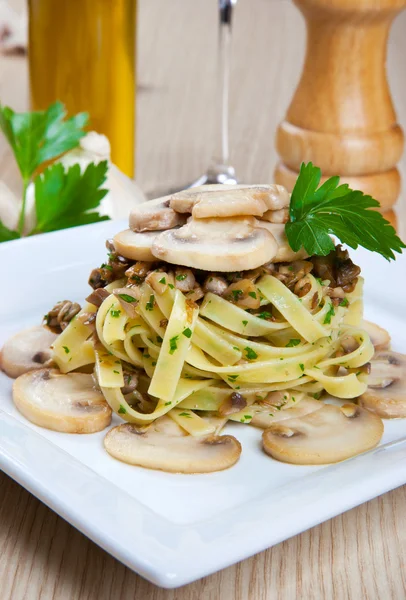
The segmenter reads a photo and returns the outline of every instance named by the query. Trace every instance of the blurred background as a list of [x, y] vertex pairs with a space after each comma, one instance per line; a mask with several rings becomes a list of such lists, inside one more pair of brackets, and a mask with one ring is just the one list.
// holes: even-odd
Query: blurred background
[[[138, 17], [137, 61], [138, 77], [136, 97], [136, 180], [149, 197], [194, 180], [206, 170], [212, 153], [215, 130], [218, 9], [217, 0], [138, 0]], [[304, 59], [305, 29], [303, 16], [290, 0], [239, 0], [234, 12], [230, 90], [230, 159], [240, 179], [247, 182], [271, 182], [277, 159], [274, 141], [277, 126], [284, 117], [300, 75]], [[406, 124], [406, 80], [404, 70], [404, 58], [406, 54], [406, 11], [395, 20], [391, 31], [388, 50], [388, 77], [399, 122], [404, 128]], [[0, 100], [20, 112], [29, 108], [28, 63], [25, 55], [0, 56]], [[0, 177], [12, 188], [17, 180], [14, 162], [4, 160], [7, 151], [4, 139], [0, 138]], [[25, 7], [25, 0], [7, 0], [14, 10], [21, 12]], [[402, 173], [406, 172], [404, 154], [400, 166]], [[347, 56], [342, 56], [343, 61], [352, 60]]]

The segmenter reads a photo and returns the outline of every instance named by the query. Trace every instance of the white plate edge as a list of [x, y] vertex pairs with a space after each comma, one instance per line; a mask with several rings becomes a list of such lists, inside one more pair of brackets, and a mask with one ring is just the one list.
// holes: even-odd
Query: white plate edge
[[[308, 485], [303, 491], [303, 478], [283, 486], [274, 492], [272, 501], [264, 499], [253, 502], [251, 511], [237, 507], [226, 514], [194, 525], [177, 525], [154, 513], [138, 501], [14, 418], [0, 410], [0, 428], [2, 432], [17, 430], [20, 438], [36, 444], [36, 454], [25, 448], [23, 460], [15, 457], [15, 441], [3, 434], [0, 439], [0, 468], [93, 541], [126, 565], [151, 582], [165, 588], [176, 588], [217, 571], [257, 553], [377, 496], [406, 483], [406, 473], [399, 469], [399, 464], [406, 462], [406, 441], [396, 442], [306, 476]], [[51, 490], [44, 485], [43, 469], [45, 463], [40, 460], [41, 456], [63, 461], [63, 478], [59, 481], [55, 479]], [[90, 486], [93, 494], [102, 493], [104, 506], [85, 501], [81, 511], [77, 506], [77, 495]], [[172, 548], [162, 546], [162, 528], [174, 543]], [[154, 538], [153, 529], [160, 533], [160, 538]], [[242, 513], [246, 513], [244, 520], [240, 520]], [[376, 475], [377, 470], [380, 474], [379, 481]], [[134, 543], [143, 550], [138, 551]], [[280, 515], [276, 510], [279, 504]]]

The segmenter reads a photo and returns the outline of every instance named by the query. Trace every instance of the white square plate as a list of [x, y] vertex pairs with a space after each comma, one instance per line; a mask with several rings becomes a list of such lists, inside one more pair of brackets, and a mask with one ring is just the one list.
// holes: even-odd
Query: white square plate
[[[229, 425], [226, 429], [242, 442], [243, 452], [239, 463], [227, 471], [202, 475], [174, 475], [130, 466], [115, 460], [104, 451], [102, 442], [105, 432], [89, 435], [68, 435], [39, 428], [24, 419], [15, 409], [11, 399], [11, 380], [0, 373], [0, 466], [8, 474], [90, 538], [129, 567], [152, 582], [167, 588], [180, 586], [232, 564], [406, 482], [406, 420], [386, 421], [382, 445], [373, 451], [336, 465], [321, 467], [294, 466], [272, 460], [260, 450], [260, 431], [238, 424]], [[43, 314], [59, 300], [70, 299], [81, 302], [89, 292], [87, 281], [90, 270], [105, 260], [104, 241], [125, 226], [125, 222], [106, 222], [100, 224], [72, 229], [0, 245], [0, 256], [2, 267], [2, 291], [0, 301], [0, 345], [12, 334], [28, 326], [39, 323]], [[406, 255], [390, 265], [379, 256], [357, 251], [354, 259], [361, 265], [365, 279], [366, 316], [389, 330], [392, 335], [394, 349], [406, 352], [406, 326], [404, 318]]]

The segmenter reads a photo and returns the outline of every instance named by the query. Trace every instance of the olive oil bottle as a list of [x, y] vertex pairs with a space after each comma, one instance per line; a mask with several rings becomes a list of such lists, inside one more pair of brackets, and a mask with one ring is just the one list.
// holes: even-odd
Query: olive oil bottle
[[33, 109], [42, 110], [56, 100], [62, 101], [70, 114], [85, 111], [90, 114], [90, 128], [108, 136], [112, 150], [112, 161], [130, 177], [134, 174], [135, 118], [135, 84], [136, 0], [29, 0], [29, 52], [31, 99]]

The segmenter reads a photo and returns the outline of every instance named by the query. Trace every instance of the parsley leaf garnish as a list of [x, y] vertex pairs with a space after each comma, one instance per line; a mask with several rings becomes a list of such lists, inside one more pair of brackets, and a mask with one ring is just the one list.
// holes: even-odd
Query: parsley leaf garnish
[[64, 121], [66, 110], [61, 102], [56, 102], [43, 111], [34, 111], [23, 113], [16, 113], [11, 108], [0, 106], [0, 126], [12, 149], [23, 180], [28, 181], [40, 165], [45, 162], [53, 159], [77, 146], [79, 141], [85, 134], [84, 128], [88, 120], [87, 113], [80, 113]]
[[65, 172], [63, 164], [55, 164], [50, 167], [35, 180], [35, 204], [37, 220], [37, 225], [30, 234], [53, 231], [66, 228], [103, 221], [109, 218], [93, 211], [104, 197], [108, 190], [100, 188], [106, 179], [106, 175], [108, 167], [107, 161], [103, 161], [96, 165], [91, 162], [82, 174], [79, 164], [74, 165]]
[[129, 303], [133, 303], [138, 301], [132, 296], [128, 294], [122, 293], [118, 294], [119, 299], [120, 298], [124, 301]]
[[155, 300], [155, 299], [154, 295], [150, 295], [150, 299], [149, 300], [146, 304], [145, 307], [147, 311], [153, 311]]
[[258, 356], [256, 352], [251, 348], [247, 346], [243, 349], [245, 350], [247, 359], [252, 360], [256, 359]]
[[300, 344], [300, 339], [290, 339], [288, 343], [287, 342], [286, 347], [294, 347]]
[[186, 329], [182, 331], [182, 333], [185, 337], [190, 338], [191, 338], [192, 334], [192, 330], [190, 328], [186, 328]]
[[255, 315], [253, 315], [261, 319], [272, 319], [272, 314], [269, 312], [265, 311]]
[[335, 315], [334, 305], [333, 307], [332, 303], [328, 311], [325, 316], [323, 323], [324, 324], [331, 324], [331, 317]]
[[76, 147], [81, 139], [85, 134], [84, 128], [89, 118], [86, 113], [82, 113], [65, 120], [66, 112], [62, 103], [56, 102], [44, 111], [35, 111], [23, 113], [16, 113], [11, 108], [0, 106], [0, 129], [4, 134], [12, 150], [22, 177], [23, 183], [22, 203], [18, 220], [17, 230], [12, 234], [0, 221], [0, 242], [20, 238], [24, 230], [27, 193], [28, 186], [35, 176], [41, 165]]
[[66, 110], [62, 103], [56, 102], [43, 111], [34, 111], [18, 114], [8, 107], [0, 106], [0, 128], [10, 145], [22, 177], [22, 201], [16, 231], [9, 230], [0, 220], [0, 242], [17, 239], [24, 234], [26, 213], [27, 191], [31, 182], [35, 189], [35, 218], [36, 226], [30, 231], [29, 235], [46, 232], [107, 220], [108, 216], [102, 216], [94, 210], [108, 191], [100, 188], [106, 178], [107, 162], [89, 165], [82, 174], [77, 164], [65, 173], [63, 164], [53, 164], [44, 169], [48, 163], [78, 146], [80, 139], [86, 135], [85, 128], [89, 119], [87, 113], [81, 113], [66, 119]]
[[179, 339], [179, 335], [177, 335], [169, 339], [169, 345], [170, 347], [169, 354], [173, 355], [176, 349], [177, 351], [177, 340]]
[[378, 201], [360, 191], [351, 190], [347, 184], [339, 185], [339, 176], [331, 177], [320, 186], [321, 170], [310, 162], [302, 165], [291, 196], [290, 207], [290, 222], [286, 223], [285, 229], [289, 244], [294, 251], [298, 251], [302, 246], [311, 255], [326, 255], [335, 248], [329, 235], [335, 235], [342, 242], [355, 249], [360, 245], [368, 250], [379, 253], [388, 260], [395, 259], [394, 251], [400, 253], [406, 246], [400, 239], [391, 225], [380, 213], [373, 209], [381, 206]]

